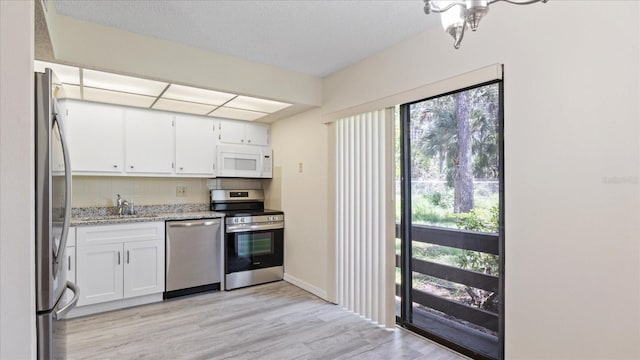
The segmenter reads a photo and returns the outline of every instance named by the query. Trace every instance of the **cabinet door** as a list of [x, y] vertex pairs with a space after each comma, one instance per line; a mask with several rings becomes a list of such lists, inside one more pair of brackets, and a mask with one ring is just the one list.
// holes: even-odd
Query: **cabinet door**
[[253, 124], [245, 124], [245, 139], [247, 144], [252, 145], [269, 145], [269, 128], [267, 125]]
[[176, 173], [179, 174], [214, 176], [215, 148], [215, 135], [214, 131], [215, 120], [210, 118], [191, 116], [183, 116], [177, 115], [175, 124], [176, 146]]
[[[76, 283], [76, 250], [75, 246], [70, 246], [66, 248], [66, 265], [65, 263], [66, 277], [67, 281], [74, 283]], [[70, 291], [66, 290], [63, 297], [63, 303], [66, 304], [72, 299], [74, 294]]]
[[67, 135], [69, 143], [72, 172], [113, 173], [119, 173], [123, 171], [124, 154], [123, 149], [124, 140], [123, 109], [109, 105], [70, 101], [67, 104], [68, 114], [66, 123], [69, 134]]
[[245, 144], [245, 124], [242, 122], [230, 120], [220, 120], [219, 130], [220, 128], [219, 137], [219, 141], [222, 143], [241, 144]]
[[81, 246], [77, 246], [77, 284], [80, 290], [80, 297], [78, 302], [78, 306], [93, 304], [108, 301], [117, 300], [123, 298], [123, 262], [122, 255], [123, 248], [122, 244], [107, 244], [109, 245]]
[[167, 174], [173, 173], [174, 146], [173, 115], [168, 113], [139, 109], [125, 109], [125, 142], [126, 172], [131, 173], [144, 173]]
[[124, 272], [124, 297], [126, 298], [163, 292], [165, 283], [164, 270], [164, 242], [159, 239], [154, 241], [148, 241], [125, 243], [124, 248], [125, 267]]
[[[64, 269], [66, 273], [66, 280], [76, 284], [76, 247], [75, 249], [76, 241], [76, 227], [70, 227], [69, 229], [65, 251], [64, 265]], [[63, 303], [67, 303], [73, 298], [73, 294], [70, 290], [66, 289], [63, 298]]]

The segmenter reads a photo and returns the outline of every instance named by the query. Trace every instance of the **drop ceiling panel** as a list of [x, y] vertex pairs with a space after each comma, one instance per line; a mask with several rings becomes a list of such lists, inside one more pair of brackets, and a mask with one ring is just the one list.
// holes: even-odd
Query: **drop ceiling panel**
[[292, 104], [285, 103], [269, 100], [250, 97], [244, 96], [239, 96], [225, 105], [232, 108], [249, 110], [262, 112], [267, 113], [272, 113], [288, 107]]
[[85, 86], [83, 90], [84, 100], [106, 103], [129, 106], [146, 108], [150, 107], [155, 99], [155, 97], [120, 92], [101, 89], [90, 88]]
[[161, 82], [139, 78], [92, 70], [87, 69], [83, 69], [83, 85], [90, 87], [144, 95], [153, 96], [157, 96], [161, 94], [163, 90], [167, 87], [168, 83]]
[[194, 114], [201, 115], [205, 115], [212, 111], [216, 106], [212, 105], [208, 105], [183, 101], [182, 101], [161, 98], [153, 105], [153, 109], [170, 111], [177, 112]]
[[236, 96], [235, 94], [226, 93], [203, 89], [171, 84], [162, 96], [162, 98], [192, 102], [213, 105], [222, 105]]
[[210, 116], [231, 119], [251, 121], [256, 120], [269, 114], [264, 113], [245, 110], [226, 107], [220, 107], [210, 114]]

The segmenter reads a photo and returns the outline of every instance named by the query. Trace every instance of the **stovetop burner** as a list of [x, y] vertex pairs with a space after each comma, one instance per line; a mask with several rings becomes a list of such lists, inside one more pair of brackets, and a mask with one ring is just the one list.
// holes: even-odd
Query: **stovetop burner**
[[226, 217], [239, 217], [250, 216], [271, 215], [276, 215], [283, 214], [283, 212], [278, 210], [262, 209], [264, 210], [249, 210], [245, 209], [243, 210], [222, 210], [224, 211], [215, 210], [219, 212], [224, 213]]
[[223, 213], [228, 217], [245, 217], [267, 215], [278, 215], [285, 214], [281, 211], [277, 210], [264, 209], [264, 194], [262, 190], [211, 190], [211, 210]]

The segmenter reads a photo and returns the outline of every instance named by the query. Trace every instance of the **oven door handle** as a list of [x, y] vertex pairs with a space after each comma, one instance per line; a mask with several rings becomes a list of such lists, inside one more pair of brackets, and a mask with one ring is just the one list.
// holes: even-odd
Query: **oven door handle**
[[247, 224], [242, 224], [226, 225], [226, 233], [230, 233], [247, 232], [265, 230], [284, 229], [284, 222], [278, 221], [279, 222], [266, 223], [253, 225]]

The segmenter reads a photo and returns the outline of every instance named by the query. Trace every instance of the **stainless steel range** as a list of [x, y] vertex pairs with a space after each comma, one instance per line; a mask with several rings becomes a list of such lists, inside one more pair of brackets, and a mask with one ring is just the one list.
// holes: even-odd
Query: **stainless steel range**
[[211, 210], [225, 213], [225, 289], [229, 290], [283, 279], [284, 239], [284, 213], [281, 211], [264, 209], [264, 195], [263, 190], [211, 190]]

